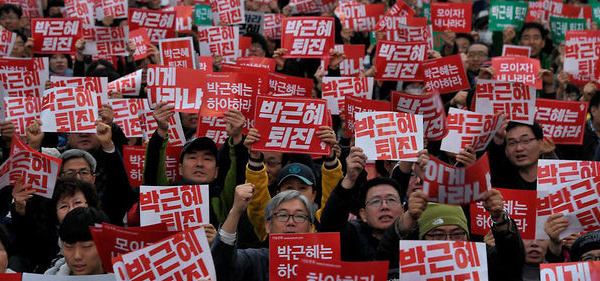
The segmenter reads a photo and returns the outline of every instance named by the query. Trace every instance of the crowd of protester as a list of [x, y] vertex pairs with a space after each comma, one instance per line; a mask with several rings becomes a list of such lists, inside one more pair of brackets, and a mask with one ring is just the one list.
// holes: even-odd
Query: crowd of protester
[[[60, 174], [51, 200], [37, 196], [23, 178], [0, 190], [0, 272], [27, 272], [60, 275], [84, 275], [105, 273], [87, 226], [105, 222], [121, 226], [139, 226], [139, 187], [130, 185], [123, 159], [123, 144], [146, 145], [143, 184], [156, 186], [208, 184], [210, 192], [210, 223], [205, 226], [219, 280], [268, 280], [268, 235], [281, 233], [340, 232], [342, 261], [390, 260], [390, 278], [398, 277], [398, 240], [425, 240], [486, 241], [488, 248], [489, 280], [539, 280], [540, 263], [600, 260], [600, 232], [574, 234], [561, 239], [560, 234], [570, 223], [559, 214], [550, 216], [545, 226], [548, 239], [523, 240], [516, 225], [504, 209], [503, 195], [493, 189], [484, 196], [483, 204], [494, 222], [489, 235], [485, 237], [470, 234], [469, 215], [461, 207], [430, 202], [422, 189], [424, 170], [431, 155], [457, 166], [470, 166], [481, 154], [467, 148], [455, 155], [447, 155], [439, 149], [440, 141], [429, 141], [419, 154], [417, 163], [379, 160], [367, 174], [368, 158], [346, 133], [338, 116], [333, 116], [333, 126], [322, 126], [315, 136], [331, 147], [331, 154], [315, 160], [309, 155], [253, 151], [248, 148], [265, 136], [255, 129], [242, 133], [245, 117], [239, 110], [230, 109], [224, 116], [228, 137], [220, 149], [211, 138], [195, 135], [198, 114], [180, 113], [187, 141], [179, 158], [180, 181], [170, 182], [165, 173], [165, 152], [169, 137], [169, 118], [174, 115], [173, 105], [159, 102], [152, 111], [158, 128], [147, 143], [138, 138], [126, 138], [121, 128], [113, 122], [114, 114], [109, 106], [100, 109], [96, 133], [43, 133], [39, 126], [47, 120], [36, 120], [27, 127], [24, 139], [31, 148], [63, 159]], [[538, 124], [531, 125], [505, 121], [488, 147], [492, 186], [496, 187], [536, 191], [538, 159], [600, 160], [600, 96], [594, 80], [582, 87], [572, 84], [563, 69], [564, 45], [554, 46], [546, 25], [528, 21], [519, 32], [507, 27], [502, 33], [487, 30], [489, 1], [476, 0], [473, 6], [473, 30], [470, 34], [443, 32], [441, 51], [430, 51], [429, 59], [458, 54], [462, 57], [471, 89], [442, 95], [446, 107], [470, 107], [478, 79], [490, 78], [495, 71], [488, 62], [494, 56], [499, 56], [504, 43], [531, 47], [531, 57], [541, 61], [543, 88], [537, 92], [538, 97], [589, 102], [589, 116], [585, 128], [583, 145], [555, 145]], [[148, 57], [134, 62], [132, 46], [128, 46], [129, 56], [117, 60], [118, 66], [104, 60], [93, 61], [82, 53], [86, 41], [79, 40], [76, 55], [54, 54], [49, 56], [50, 75], [107, 77], [111, 81], [160, 61], [157, 47], [151, 45]], [[313, 97], [320, 97], [320, 82], [325, 74], [318, 59], [284, 59], [285, 49], [278, 48], [280, 43], [253, 33], [250, 55], [274, 58], [278, 73], [315, 79]], [[0, 26], [17, 34], [11, 57], [34, 58], [30, 26], [20, 7], [4, 3], [0, 8]], [[374, 76], [373, 62], [377, 42], [371, 44], [368, 33], [349, 30], [336, 20], [336, 44], [365, 44], [366, 60], [361, 76]], [[389, 100], [392, 89], [421, 95], [425, 92], [423, 83], [386, 81], [375, 83], [373, 99]], [[292, 15], [285, 0], [263, 4], [247, 0], [245, 10]], [[9, 120], [0, 124], [1, 162], [9, 158], [14, 126]], [[326, 75], [339, 77], [339, 65], [345, 58], [343, 52], [332, 50]], [[44, 16], [61, 17], [62, 0], [42, 0]], [[149, 0], [142, 3], [130, 1], [129, 6], [156, 10], [163, 8], [160, 0]], [[418, 1], [404, 0], [421, 16], [424, 10]], [[222, 57], [213, 55], [213, 71], [220, 71]], [[569, 1], [576, 5], [587, 5], [586, 1]], [[389, 9], [394, 1], [381, 1]], [[123, 98], [119, 93], [110, 93], [110, 97]], [[146, 97], [143, 86], [139, 96]], [[195, 1], [183, 1], [186, 6]], [[332, 13], [316, 16], [336, 16]]]

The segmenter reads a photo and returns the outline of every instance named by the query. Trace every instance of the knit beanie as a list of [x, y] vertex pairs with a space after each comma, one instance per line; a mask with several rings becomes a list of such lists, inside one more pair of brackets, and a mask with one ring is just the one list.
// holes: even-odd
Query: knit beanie
[[425, 234], [436, 227], [451, 225], [456, 225], [460, 227], [468, 233], [469, 233], [466, 217], [461, 207], [456, 205], [452, 205], [433, 203], [430, 202], [420, 218], [418, 219], [419, 235], [419, 239], [423, 240]]
[[586, 233], [578, 238], [571, 247], [569, 260], [575, 262], [580, 261], [582, 255], [589, 251], [596, 250], [600, 249], [600, 231], [594, 231]]

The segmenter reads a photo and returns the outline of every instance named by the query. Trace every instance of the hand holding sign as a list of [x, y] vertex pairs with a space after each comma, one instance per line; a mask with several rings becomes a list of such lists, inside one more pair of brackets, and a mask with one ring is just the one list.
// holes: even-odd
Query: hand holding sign
[[[499, 223], [504, 223], [504, 215], [506, 211], [504, 209], [504, 200], [499, 190], [491, 189], [487, 193], [484, 197], [484, 207], [490, 214], [492, 221]], [[498, 230], [504, 230], [508, 228], [508, 224], [506, 224], [499, 226]]]
[[246, 120], [242, 112], [238, 110], [233, 109], [229, 109], [229, 111], [223, 113], [224, 115], [224, 119], [226, 123], [226, 131], [229, 136], [233, 139], [234, 144], [239, 144], [242, 140], [242, 130], [244, 126]]
[[15, 126], [13, 122], [11, 121], [5, 121], [1, 123], [0, 124], [0, 134], [5, 140], [7, 144], [11, 144], [10, 143], [13, 137], [15, 129]]
[[26, 139], [27, 143], [31, 148], [35, 150], [39, 150], [41, 148], [41, 144], [45, 134], [41, 130], [42, 121], [39, 119], [35, 119], [32, 124], [29, 125], [26, 129]]
[[288, 52], [288, 50], [284, 48], [280, 48], [276, 50], [275, 49], [273, 56], [274, 61], [275, 59], [276, 65], [276, 70], [283, 70], [285, 62], [285, 58], [282, 57]]
[[15, 203], [15, 209], [20, 216], [25, 216], [26, 212], [26, 208], [27, 200], [32, 197], [35, 192], [35, 189], [33, 189], [31, 184], [26, 184], [23, 178], [19, 177], [16, 182], [12, 191], [12, 195]]
[[331, 147], [331, 151], [327, 158], [330, 158], [336, 156], [334, 149], [337, 144], [337, 138], [335, 133], [333, 129], [329, 126], [320, 126], [316, 134], [321, 140], [324, 143], [330, 146]]
[[246, 146], [250, 152], [250, 157], [255, 159], [259, 159], [260, 157], [261, 152], [256, 151], [252, 150], [252, 145], [260, 140], [261, 136], [256, 128], [251, 128], [248, 133], [246, 138], [244, 141], [244, 146]]
[[421, 216], [427, 207], [428, 199], [428, 195], [421, 191], [422, 190], [417, 190], [411, 194], [408, 200], [408, 208], [406, 212], [402, 215], [400, 219], [396, 221], [396, 228], [404, 231], [408, 231], [416, 227], [418, 220]]
[[359, 147], [354, 146], [350, 148], [350, 152], [349, 155], [346, 159], [347, 166], [346, 167], [347, 172], [341, 183], [341, 186], [346, 189], [352, 189], [354, 186], [361, 172], [365, 169], [366, 165], [367, 156], [363, 152], [363, 150]]
[[173, 110], [175, 106], [166, 102], [158, 102], [154, 110], [153, 116], [156, 121], [158, 126], [157, 133], [164, 139], [167, 135], [169, 127], [169, 123], [168, 120], [173, 116], [175, 112]]

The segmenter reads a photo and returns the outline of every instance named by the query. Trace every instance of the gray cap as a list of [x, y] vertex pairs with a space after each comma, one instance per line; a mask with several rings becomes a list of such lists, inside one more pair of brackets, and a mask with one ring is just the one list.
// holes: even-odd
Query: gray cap
[[[66, 161], [67, 161], [74, 158], [84, 158], [89, 165], [92, 173], [96, 171], [97, 164], [96, 160], [91, 154], [86, 151], [78, 149], [71, 149], [62, 153], [59, 158], [63, 160], [63, 166]], [[62, 166], [61, 169], [62, 171]]]

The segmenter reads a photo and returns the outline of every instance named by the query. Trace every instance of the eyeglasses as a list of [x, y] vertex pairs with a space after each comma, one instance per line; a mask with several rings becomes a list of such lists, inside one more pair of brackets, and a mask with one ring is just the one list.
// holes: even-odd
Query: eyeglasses
[[481, 52], [468, 52], [467, 55], [468, 57], [479, 58], [486, 58], [489, 56], [485, 53]]
[[428, 234], [425, 234], [425, 236], [430, 238], [433, 240], [449, 240], [447, 239], [454, 241], [459, 241], [463, 240], [466, 236], [467, 233], [464, 231], [454, 231], [456, 232], [448, 233], [440, 232]]
[[525, 139], [517, 141], [518, 140], [511, 140], [507, 141], [507, 146], [510, 148], [514, 148], [519, 144], [526, 145], [530, 144], [533, 140], [536, 140], [536, 138], [534, 137], [526, 139]]
[[380, 199], [376, 199], [369, 201], [366, 202], [366, 205], [372, 207], [379, 207], [383, 206], [384, 201], [386, 203], [388, 207], [394, 207], [400, 205], [400, 201], [398, 198], [392, 197], [390, 198]]
[[58, 211], [62, 211], [72, 209], [79, 207], [84, 207], [87, 203], [87, 201], [77, 201], [70, 203], [66, 203], [57, 205], [57, 209]]
[[588, 255], [581, 257], [581, 261], [600, 261], [600, 256]]
[[308, 215], [300, 214], [293, 214], [279, 213], [275, 213], [273, 217], [278, 221], [281, 222], [287, 222], [292, 216], [293, 221], [297, 223], [305, 223], [309, 218], [309, 216]]
[[82, 178], [90, 178], [93, 174], [90, 170], [86, 169], [82, 169], [78, 171], [74, 170], [71, 170], [63, 171], [61, 174], [62, 177], [69, 178], [74, 178], [78, 175]]

